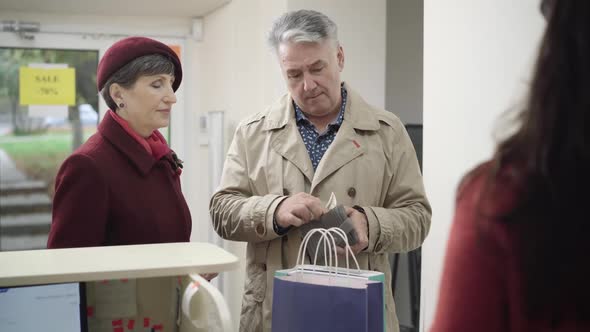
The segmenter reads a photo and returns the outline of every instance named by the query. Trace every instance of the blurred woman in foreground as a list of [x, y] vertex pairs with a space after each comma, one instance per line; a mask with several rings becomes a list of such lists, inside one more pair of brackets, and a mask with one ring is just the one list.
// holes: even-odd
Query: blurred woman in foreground
[[449, 241], [437, 313], [432, 331], [590, 331], [590, 265], [587, 260], [590, 249], [590, 220], [587, 209], [590, 162], [588, 115], [590, 108], [590, 0], [555, 0], [542, 3], [548, 22], [542, 43], [526, 109], [519, 114], [517, 131], [499, 144], [493, 158], [466, 175], [458, 191], [456, 213]]

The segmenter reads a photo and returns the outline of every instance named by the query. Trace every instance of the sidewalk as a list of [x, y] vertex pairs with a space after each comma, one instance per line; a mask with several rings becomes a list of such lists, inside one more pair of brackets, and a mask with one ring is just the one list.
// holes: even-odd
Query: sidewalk
[[6, 184], [18, 182], [22, 182], [27, 180], [26, 176], [19, 170], [16, 167], [13, 161], [4, 150], [0, 149], [0, 184]]
[[7, 135], [12, 132], [12, 124], [8, 123], [4, 121], [0, 121], [0, 136], [3, 136]]

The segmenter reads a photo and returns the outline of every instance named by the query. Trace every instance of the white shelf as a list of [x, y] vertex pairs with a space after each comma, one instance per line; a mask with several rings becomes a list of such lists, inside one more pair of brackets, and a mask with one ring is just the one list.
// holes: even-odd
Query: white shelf
[[0, 287], [69, 282], [78, 282], [125, 278], [144, 278], [228, 271], [238, 267], [238, 261], [237, 257], [210, 243], [188, 242], [190, 243], [175, 243], [140, 245], [97, 247], [0, 252]]

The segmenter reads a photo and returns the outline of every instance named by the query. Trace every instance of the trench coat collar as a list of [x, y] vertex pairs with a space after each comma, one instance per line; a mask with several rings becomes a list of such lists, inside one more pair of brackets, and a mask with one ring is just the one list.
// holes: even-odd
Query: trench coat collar
[[295, 112], [290, 94], [282, 97], [277, 103], [272, 106], [266, 116], [264, 130], [277, 131], [271, 140], [271, 146], [280, 154], [296, 166], [311, 183], [311, 192], [323, 180], [346, 164], [364, 153], [366, 147], [360, 143], [363, 139], [355, 130], [368, 131], [378, 130], [380, 126], [373, 107], [368, 104], [354, 91], [345, 83], [345, 87], [348, 93], [348, 97], [344, 115], [344, 120], [338, 131], [335, 139], [326, 152], [316, 170], [315, 175], [309, 156], [297, 127], [295, 117]]
[[118, 150], [127, 157], [130, 162], [143, 176], [147, 175], [156, 162], [155, 158], [149, 154], [146, 150], [119, 125], [108, 111], [99, 125], [98, 130], [101, 135], [107, 140]]
[[[379, 129], [379, 121], [372, 111], [374, 107], [369, 104], [344, 81], [344, 86], [347, 91], [348, 97], [343, 120], [351, 122], [353, 129], [373, 131]], [[272, 106], [267, 114], [264, 130], [273, 130], [285, 127], [289, 121], [294, 120], [295, 116], [295, 111], [291, 101], [293, 100], [290, 94], [286, 94], [276, 103]]]

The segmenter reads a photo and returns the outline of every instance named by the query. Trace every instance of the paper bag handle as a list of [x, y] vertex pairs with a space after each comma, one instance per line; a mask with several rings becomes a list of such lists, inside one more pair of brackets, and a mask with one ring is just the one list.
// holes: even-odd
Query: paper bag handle
[[[321, 238], [316, 247], [315, 255], [313, 265], [316, 265], [317, 261], [319, 246], [322, 242], [324, 245], [324, 256], [329, 258], [325, 261], [329, 267], [333, 267], [337, 275], [338, 271], [338, 257], [336, 249], [337, 245], [333, 235], [334, 232], [343, 239], [345, 246], [346, 256], [345, 254], [346, 262], [347, 274], [349, 274], [349, 268], [350, 270], [348, 254], [350, 253], [358, 270], [360, 270], [360, 267], [356, 258], [349, 245], [347, 236], [343, 230], [337, 227], [335, 227], [328, 229], [316, 228], [307, 233], [300, 245], [297, 257], [296, 266], [301, 267], [305, 260], [305, 254], [309, 240], [315, 233], [320, 233]], [[334, 261], [335, 265], [332, 265], [332, 253], [335, 257]], [[331, 241], [332, 246], [329, 245]]]

